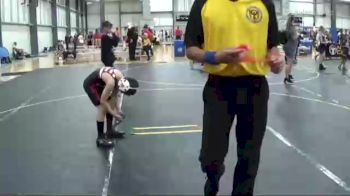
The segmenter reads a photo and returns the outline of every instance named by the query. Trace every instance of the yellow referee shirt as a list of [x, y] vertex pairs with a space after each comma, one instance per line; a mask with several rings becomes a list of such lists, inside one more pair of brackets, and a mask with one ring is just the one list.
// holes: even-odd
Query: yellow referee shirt
[[[230, 47], [236, 47], [242, 44], [249, 44], [252, 49], [248, 55], [257, 59], [265, 59], [267, 54], [268, 49], [278, 45], [278, 28], [274, 5], [272, 0], [195, 0], [194, 4], [191, 10], [189, 19], [186, 30], [185, 41], [187, 47], [197, 46], [207, 51], [218, 51]], [[211, 74], [223, 76], [231, 76], [233, 77], [251, 75], [266, 75], [269, 71], [269, 66], [264, 63], [252, 64], [243, 62], [236, 65], [227, 64], [211, 65], [205, 65], [204, 70]]]

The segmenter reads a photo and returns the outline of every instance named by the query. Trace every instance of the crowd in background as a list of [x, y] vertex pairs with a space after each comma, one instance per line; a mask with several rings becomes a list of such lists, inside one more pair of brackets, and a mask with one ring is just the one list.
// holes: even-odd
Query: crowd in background
[[[176, 41], [177, 40], [183, 39], [183, 32], [178, 26], [174, 31], [174, 32], [170, 29], [162, 29], [156, 30], [152, 29], [146, 24], [139, 34], [139, 31], [137, 27], [133, 27], [125, 28], [124, 32], [127, 34], [123, 35], [120, 29], [116, 27], [115, 32], [116, 36], [121, 40], [128, 46], [129, 50], [129, 60], [135, 60], [135, 52], [138, 47], [142, 48], [142, 53], [146, 53], [148, 61], [153, 55], [153, 46], [165, 42], [172, 42], [175, 34]], [[80, 33], [75, 33], [73, 36], [69, 33], [67, 33], [64, 39], [57, 42], [56, 47], [46, 47], [40, 52], [45, 53], [52, 51], [56, 51], [56, 56], [62, 57], [65, 60], [70, 54], [74, 58], [76, 58], [77, 50], [77, 45], [87, 45], [88, 47], [101, 48], [101, 43], [102, 33], [100, 29], [96, 29], [95, 32], [90, 31], [88, 34]], [[12, 46], [12, 58], [19, 60], [24, 59], [25, 56], [29, 57], [30, 55], [20, 48], [15, 41]]]
[[322, 71], [326, 70], [326, 66], [323, 64], [326, 58], [337, 56], [341, 58], [341, 62], [338, 68], [341, 71], [347, 71], [346, 62], [349, 57], [349, 53], [350, 39], [349, 31], [340, 29], [337, 32], [337, 40], [332, 36], [331, 32], [322, 26], [318, 28], [303, 28], [301, 24], [294, 21], [296, 17], [292, 15], [289, 15], [286, 25], [285, 29], [280, 34], [280, 41], [283, 46], [286, 58], [286, 62], [285, 75], [284, 83], [288, 84], [292, 84], [294, 78], [292, 74], [293, 64], [297, 64], [297, 57], [302, 48], [309, 48], [306, 50], [312, 51], [312, 49], [302, 45], [303, 40], [309, 41], [315, 50], [316, 53], [314, 57], [318, 64], [318, 69]]

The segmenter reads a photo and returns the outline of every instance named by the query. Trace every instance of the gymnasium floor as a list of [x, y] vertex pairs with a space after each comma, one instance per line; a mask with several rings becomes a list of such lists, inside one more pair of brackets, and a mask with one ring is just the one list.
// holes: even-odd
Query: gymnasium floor
[[[128, 133], [127, 138], [117, 141], [116, 149], [102, 150], [95, 147], [95, 109], [84, 94], [82, 87], [82, 80], [98, 66], [80, 66], [37, 70], [23, 75], [0, 85], [0, 194], [45, 195], [119, 195], [123, 196], [144, 195], [202, 195], [205, 175], [201, 173], [197, 159], [200, 147], [201, 131], [202, 102], [201, 95], [206, 75], [196, 70], [190, 70], [188, 63], [167, 63], [161, 64], [120, 65], [126, 75], [140, 79], [141, 89], [137, 96], [123, 98], [123, 109], [127, 116], [126, 120], [118, 127]], [[269, 120], [262, 150], [262, 158], [256, 185], [256, 194], [312, 194], [316, 195], [337, 194], [350, 194], [350, 153], [350, 127], [349, 123], [350, 115], [350, 76], [341, 75], [336, 68], [336, 62], [327, 62], [328, 70], [320, 74], [316, 72], [314, 62], [310, 59], [301, 59], [295, 70], [296, 85], [290, 86], [282, 85], [283, 75], [269, 75], [270, 86]], [[234, 131], [232, 131], [230, 151], [226, 160], [226, 172], [221, 181], [221, 195], [230, 194], [234, 166], [236, 161], [235, 152]]]

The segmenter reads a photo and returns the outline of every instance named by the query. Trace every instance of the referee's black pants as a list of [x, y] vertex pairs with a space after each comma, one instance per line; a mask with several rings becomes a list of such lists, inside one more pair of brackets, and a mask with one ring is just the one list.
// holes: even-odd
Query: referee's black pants
[[210, 75], [203, 92], [204, 109], [203, 122], [202, 145], [199, 159], [201, 163], [202, 170], [206, 173], [208, 178], [205, 189], [206, 195], [217, 195], [219, 180], [224, 171], [224, 160], [228, 151], [230, 130], [234, 119], [237, 115], [236, 135], [238, 160], [235, 169], [232, 195], [253, 195], [254, 184], [258, 169], [260, 157], [260, 152], [264, 135], [266, 130], [269, 93], [269, 87], [266, 78], [262, 76], [226, 77]]

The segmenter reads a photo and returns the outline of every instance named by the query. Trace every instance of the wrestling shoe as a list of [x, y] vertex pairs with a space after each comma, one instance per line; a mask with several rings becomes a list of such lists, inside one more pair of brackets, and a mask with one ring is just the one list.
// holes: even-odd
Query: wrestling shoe
[[106, 136], [108, 137], [106, 138], [113, 139], [117, 139], [124, 138], [125, 134], [125, 132], [121, 131], [116, 131], [112, 130], [114, 131], [107, 131]]

